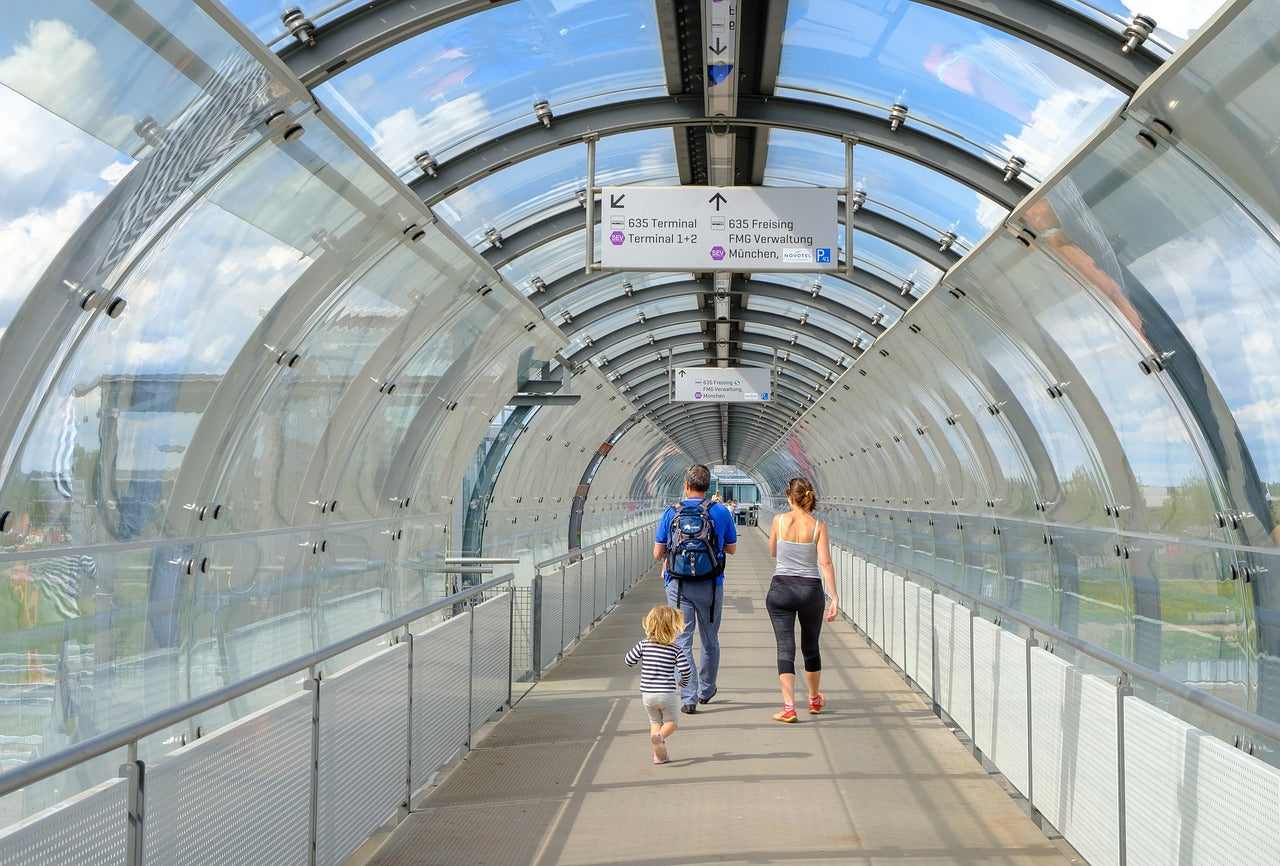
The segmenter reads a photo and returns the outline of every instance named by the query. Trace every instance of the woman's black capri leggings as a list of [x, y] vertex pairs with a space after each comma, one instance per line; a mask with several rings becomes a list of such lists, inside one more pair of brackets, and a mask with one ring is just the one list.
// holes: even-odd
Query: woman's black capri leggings
[[795, 674], [795, 623], [798, 616], [800, 625], [800, 642], [805, 671], [814, 672], [822, 669], [819, 648], [819, 637], [824, 616], [824, 593], [821, 580], [783, 575], [774, 575], [766, 597], [766, 607], [774, 629], [777, 647], [778, 670], [780, 674]]

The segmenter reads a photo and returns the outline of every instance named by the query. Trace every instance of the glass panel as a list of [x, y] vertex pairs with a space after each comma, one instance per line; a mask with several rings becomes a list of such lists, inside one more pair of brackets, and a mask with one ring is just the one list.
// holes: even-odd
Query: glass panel
[[965, 18], [916, 3], [886, 3], [882, 0], [838, 0], [821, 4], [789, 5], [776, 94], [829, 101], [831, 96], [844, 97], [879, 115], [896, 102], [909, 106], [911, 124], [931, 124], [1002, 158], [1016, 155], [1026, 160], [1029, 174], [1042, 178], [1125, 102], [1123, 95], [1066, 61], [1028, 43]]
[[1059, 0], [1067, 8], [1079, 10], [1093, 18], [1111, 23], [1120, 34], [1137, 13], [1153, 18], [1157, 25], [1155, 37], [1152, 41], [1169, 49], [1176, 49], [1219, 9], [1218, 3], [1183, 2], [1178, 0], [1069, 0]]
[[[571, 205], [580, 214], [585, 214], [574, 199], [577, 192], [585, 189], [587, 149], [582, 146], [563, 148], [513, 165], [478, 181], [449, 196], [432, 209], [444, 219], [469, 243], [475, 246], [483, 242], [486, 229], [496, 227], [508, 238], [521, 227]], [[595, 183], [599, 186], [614, 186], [640, 182], [657, 185], [679, 185], [671, 132], [663, 128], [607, 137], [597, 145]]]
[[[887, 304], [882, 298], [846, 280], [834, 275], [827, 275], [817, 278], [809, 274], [774, 273], [763, 279], [758, 275], [753, 276], [753, 282], [765, 282], [770, 284], [790, 286], [811, 294], [816, 284], [820, 296], [850, 308], [870, 318], [879, 312], [884, 314], [884, 323], [886, 327], [899, 317], [901, 311]], [[748, 282], [743, 286], [749, 297], [752, 282]]]
[[[971, 247], [1008, 216], [1006, 209], [969, 188], [926, 167], [889, 153], [868, 147], [858, 147], [854, 154], [855, 189], [867, 192], [867, 207], [933, 236], [950, 230], [959, 237], [953, 249], [962, 250]], [[845, 149], [843, 143], [828, 137], [775, 129], [770, 133], [764, 184], [781, 186], [801, 184], [845, 188]]]
[[943, 275], [941, 270], [904, 249], [880, 238], [855, 231], [853, 246], [855, 263], [872, 273], [883, 276], [895, 285], [900, 285], [903, 280], [910, 280], [914, 286], [913, 292], [917, 297], [934, 286]]
[[[170, 489], [200, 418], [221, 376], [236, 357], [230, 348], [243, 346], [281, 296], [311, 261], [308, 253], [282, 242], [255, 224], [208, 200], [196, 204], [149, 250], [117, 292], [130, 303], [125, 316], [93, 320], [100, 337], [91, 330], [47, 398], [22, 454], [21, 466], [65, 503], [89, 501], [95, 504], [72, 520], [59, 509], [44, 509], [42, 518], [33, 513], [33, 529], [74, 544], [105, 537], [89, 529], [91, 524], [119, 541], [156, 536]], [[336, 236], [356, 212], [350, 205], [276, 147], [267, 144], [240, 162], [236, 173], [211, 189], [208, 197], [236, 202], [236, 211], [251, 217], [274, 212], [293, 199], [304, 209], [288, 234], [296, 238], [316, 231]], [[29, 509], [10, 491], [6, 498], [18, 514]], [[278, 226], [275, 216], [266, 217], [270, 228]]]
[[[6, 148], [0, 162], [0, 256], [6, 264], [6, 279], [0, 287], [0, 338], [13, 320], [19, 307], [63, 245], [115, 185], [131, 171], [134, 161], [7, 87], [0, 85], [0, 114], [7, 119]], [[9, 61], [0, 58], [0, 67]]]
[[838, 335], [850, 344], [855, 337], [863, 333], [857, 326], [834, 316], [821, 309], [811, 308], [799, 303], [791, 303], [774, 298], [748, 295], [750, 299], [749, 309], [797, 319], [795, 329], [803, 336], [807, 333], [804, 325], [799, 322], [799, 317], [803, 316], [817, 328]]
[[[995, 254], [970, 270], [990, 294], [979, 301], [999, 326], [1061, 348], [1045, 347], [1039, 354], [1071, 363], [1073, 369], [1057, 370], [1063, 380], [1070, 379], [1064, 399], [1087, 419], [1094, 439], [1104, 443], [1114, 435], [1127, 459], [1127, 466], [1114, 465], [1108, 480], [1114, 498], [1125, 503], [1121, 525], [1134, 530], [1148, 530], [1219, 539], [1223, 536], [1213, 517], [1218, 506], [1216, 490], [1211, 488], [1197, 449], [1159, 377], [1144, 375], [1135, 359], [1137, 353], [1112, 319], [1107, 317], [1095, 296], [1080, 290], [1075, 283], [1064, 283], [1061, 274], [1042, 258], [1018, 256], [1016, 262]], [[1087, 382], [1087, 392], [1075, 389], [1076, 381]], [[1029, 284], [1039, 287], [1033, 294], [1020, 290]], [[1034, 315], [1037, 325], [1029, 324], [1023, 315]], [[1115, 338], [1099, 339], [1110, 331]]]
[[366, 141], [386, 163], [399, 172], [408, 171], [415, 153], [425, 149], [442, 162], [464, 149], [534, 122], [533, 103], [548, 100], [553, 112], [562, 114], [629, 98], [666, 95], [654, 5], [636, 0], [584, 0], [545, 6], [524, 2], [493, 7], [446, 24], [381, 52], [339, 74], [317, 90], [317, 96]]
[[[1280, 267], [1280, 247], [1262, 227], [1176, 151], [1166, 150], [1139, 164], [1130, 163], [1133, 137], [1119, 132], [1072, 176], [1080, 179], [1057, 186], [1052, 203], [1061, 217], [1062, 233], [1083, 247], [1090, 259], [1111, 264], [1085, 283], [1102, 291], [1113, 286], [1112, 296], [1141, 327], [1144, 340], [1158, 352], [1172, 352], [1165, 377], [1178, 391], [1209, 440], [1210, 451], [1220, 471], [1229, 472], [1243, 460], [1233, 486], [1238, 508], [1260, 518], [1241, 525], [1259, 543], [1271, 544], [1272, 531], [1280, 520], [1270, 500], [1280, 489], [1280, 440], [1274, 420], [1280, 401], [1280, 385], [1267, 362], [1274, 353], [1275, 339], [1270, 323], [1280, 314], [1280, 294], [1276, 293], [1274, 275]], [[1139, 167], [1120, 195], [1103, 194], [1095, 178], [1120, 166]], [[1104, 239], [1102, 248], [1093, 239], [1125, 236], [1125, 246], [1114, 252]], [[1240, 457], [1239, 435], [1248, 449]]]
[[[121, 152], [133, 156], [173, 135], [179, 120], [188, 129], [201, 125], [182, 115], [208, 96], [223, 102], [222, 109], [242, 109], [265, 102], [260, 96], [269, 78], [264, 70], [248, 62], [244, 49], [210, 20], [197, 4], [167, 0], [150, 3], [151, 28], [137, 35], [104, 12], [105, 7], [90, 0], [61, 0], [54, 9], [45, 4], [23, 4], [7, 9], [0, 27], [0, 82], [62, 117]], [[130, 27], [138, 27], [145, 14], [130, 17]]]
[[[581, 272], [584, 267], [586, 245], [583, 231], [577, 230], [565, 236], [545, 243], [499, 268], [501, 275], [515, 286], [531, 286], [531, 277], [540, 276], [548, 284], [571, 272]], [[599, 228], [597, 224], [596, 229], [596, 249], [599, 250]]]

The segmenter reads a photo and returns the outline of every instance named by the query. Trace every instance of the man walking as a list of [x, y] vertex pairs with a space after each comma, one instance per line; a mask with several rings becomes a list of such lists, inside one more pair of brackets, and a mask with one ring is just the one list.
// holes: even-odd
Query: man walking
[[[680, 691], [681, 712], [694, 714], [699, 703], [706, 704], [715, 696], [720, 652], [718, 632], [723, 601], [723, 571], [726, 555], [734, 553], [737, 539], [736, 529], [731, 513], [723, 504], [707, 500], [711, 479], [709, 468], [700, 464], [689, 467], [684, 474], [683, 501], [677, 506], [668, 507], [659, 522], [655, 535], [654, 558], [666, 560], [663, 577], [668, 604], [683, 611], [686, 625], [675, 642], [692, 670], [692, 675]], [[692, 645], [695, 630], [700, 634], [702, 648], [700, 664], [694, 664]]]

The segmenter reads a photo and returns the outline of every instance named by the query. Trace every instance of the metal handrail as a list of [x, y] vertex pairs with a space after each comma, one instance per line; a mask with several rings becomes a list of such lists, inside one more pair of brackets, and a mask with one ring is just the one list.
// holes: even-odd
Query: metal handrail
[[583, 556], [594, 551], [598, 548], [612, 544], [621, 539], [640, 531], [642, 529], [637, 527], [586, 547], [579, 548], [535, 564], [535, 571], [567, 559]]
[[919, 570], [854, 546], [853, 551], [866, 560], [875, 562], [881, 566], [904, 572], [904, 578], [909, 574], [924, 579], [912, 581], [917, 583], [930, 582], [937, 588], [943, 588], [1005, 618], [1019, 623], [1037, 634], [1051, 638], [1129, 676], [1170, 693], [1198, 707], [1274, 741], [1280, 742], [1280, 723], [1259, 715], [1104, 649], [1097, 647], [1053, 626], [1028, 617], [1022, 613]]
[[137, 742], [145, 737], [306, 669], [440, 610], [445, 609], [513, 580], [514, 575], [506, 575], [463, 590], [428, 605], [356, 633], [338, 642], [263, 671], [246, 679], [146, 717], [136, 722], [90, 738], [59, 751], [0, 774], [0, 797], [96, 757]]

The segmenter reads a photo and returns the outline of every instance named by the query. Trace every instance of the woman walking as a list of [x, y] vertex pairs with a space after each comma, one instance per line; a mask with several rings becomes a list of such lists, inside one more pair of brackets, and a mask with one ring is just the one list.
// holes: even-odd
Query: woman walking
[[827, 528], [812, 515], [817, 499], [808, 478], [798, 477], [789, 482], [786, 491], [790, 511], [773, 518], [769, 540], [770, 554], [776, 557], [776, 567], [766, 598], [766, 606], [775, 632], [779, 678], [783, 702], [782, 710], [772, 717], [777, 721], [791, 724], [798, 720], [794, 701], [795, 683], [795, 626], [798, 618], [800, 627], [800, 648], [803, 658], [810, 714], [819, 714], [827, 702], [820, 691], [821, 664], [819, 638], [824, 616], [824, 582], [830, 600], [825, 605], [825, 621], [833, 621], [839, 610]]

